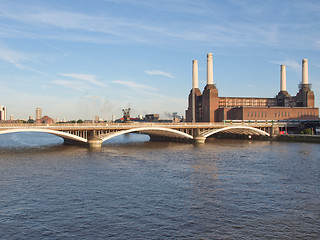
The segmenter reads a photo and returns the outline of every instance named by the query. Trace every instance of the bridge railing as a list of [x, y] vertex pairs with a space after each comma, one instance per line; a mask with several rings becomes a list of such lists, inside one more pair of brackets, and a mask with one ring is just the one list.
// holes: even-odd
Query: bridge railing
[[263, 126], [270, 125], [277, 125], [281, 123], [275, 122], [277, 123], [266, 122], [227, 122], [229, 123], [223, 122], [216, 122], [212, 123], [208, 122], [199, 122], [195, 123], [189, 122], [171, 123], [167, 122], [136, 122], [120, 123], [106, 122], [101, 123], [56, 123], [52, 124], [40, 123], [0, 123], [0, 128], [4, 128], [25, 127], [67, 127], [105, 127], [109, 126], [111, 127], [120, 126], [118, 127], [125, 126], [164, 126], [179, 127], [190, 126], [188, 127], [197, 126], [201, 127], [210, 126], [235, 125], [241, 124], [242, 125], [256, 126], [263, 125]]

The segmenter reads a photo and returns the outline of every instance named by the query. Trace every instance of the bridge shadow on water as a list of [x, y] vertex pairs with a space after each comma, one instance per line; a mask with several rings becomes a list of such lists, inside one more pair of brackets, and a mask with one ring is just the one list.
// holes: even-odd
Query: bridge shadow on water
[[40, 152], [61, 151], [64, 147], [63, 142], [64, 142], [62, 138], [49, 134], [44, 133], [26, 132], [21, 133], [13, 133], [0, 135], [0, 155], [3, 154], [23, 153]]
[[150, 137], [148, 135], [131, 133], [119, 136], [106, 141], [102, 144], [102, 148], [96, 150], [81, 146], [73, 145], [64, 145], [64, 140], [60, 137], [46, 133], [28, 132], [24, 132], [22, 133], [13, 133], [0, 135], [0, 156], [6, 154], [43, 153], [49, 154], [50, 152], [55, 153], [60, 152], [63, 154], [71, 154], [74, 152], [103, 152], [109, 149], [113, 149], [115, 148], [119, 149], [123, 148], [130, 149], [140, 149], [165, 148], [169, 146], [176, 145], [182, 143], [162, 142], [156, 142], [150, 141]]

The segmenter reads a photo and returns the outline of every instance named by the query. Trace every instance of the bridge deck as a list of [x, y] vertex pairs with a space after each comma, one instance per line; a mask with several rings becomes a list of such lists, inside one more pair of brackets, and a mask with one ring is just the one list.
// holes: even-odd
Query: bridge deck
[[269, 136], [273, 128], [274, 124], [267, 122], [263, 123], [236, 123], [232, 124], [216, 123], [118, 123], [78, 124], [79, 123], [70, 124], [0, 124], [0, 134], [15, 132], [24, 132], [28, 131], [33, 132], [45, 132], [59, 136], [65, 139], [69, 143], [93, 143], [100, 146], [102, 142], [119, 135], [132, 132], [136, 132], [146, 134], [152, 138], [169, 139], [176, 139], [193, 140], [199, 142], [204, 142], [206, 138], [219, 132], [230, 134], [245, 135], [252, 135]]
[[235, 123], [231, 124], [215, 123], [93, 123], [76, 123], [72, 124], [69, 123], [65, 124], [61, 123], [55, 124], [12, 124], [2, 123], [0, 125], [0, 129], [21, 128], [44, 128], [57, 130], [61, 130], [72, 129], [72, 130], [79, 129], [83, 130], [84, 129], [92, 130], [95, 129], [127, 129], [139, 127], [150, 127], [154, 126], [158, 127], [171, 128], [173, 129], [178, 128], [184, 129], [205, 128], [220, 128], [228, 126], [240, 126], [263, 127], [270, 127], [276, 124], [268, 123]]

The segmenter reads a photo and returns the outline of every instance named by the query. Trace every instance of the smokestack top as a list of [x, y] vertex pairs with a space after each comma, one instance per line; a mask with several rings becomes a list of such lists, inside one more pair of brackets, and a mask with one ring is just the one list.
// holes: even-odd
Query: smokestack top
[[192, 65], [193, 63], [192, 74], [192, 88], [198, 88], [198, 62], [197, 60], [193, 60]]
[[286, 91], [286, 67], [285, 65], [281, 65], [280, 81], [280, 91]]
[[303, 84], [308, 84], [308, 59], [303, 59], [302, 62], [302, 84], [305, 85]]
[[207, 56], [207, 82], [208, 86], [210, 84], [214, 84], [213, 81], [213, 64], [212, 53], [208, 53]]

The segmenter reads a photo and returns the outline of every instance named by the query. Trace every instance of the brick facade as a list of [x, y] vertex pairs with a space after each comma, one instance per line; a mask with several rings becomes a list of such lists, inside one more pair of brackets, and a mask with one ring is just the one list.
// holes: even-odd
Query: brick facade
[[[287, 92], [280, 91], [275, 98], [226, 97], [218, 97], [218, 90], [213, 84], [206, 86], [202, 94], [200, 90], [196, 88], [195, 95], [196, 122], [220, 122], [224, 120], [286, 120], [319, 119], [319, 108], [314, 108], [315, 98], [314, 94], [311, 90], [310, 85], [300, 85], [299, 92], [292, 98]], [[188, 108], [186, 111], [186, 122], [192, 122], [192, 91], [190, 91]]]

